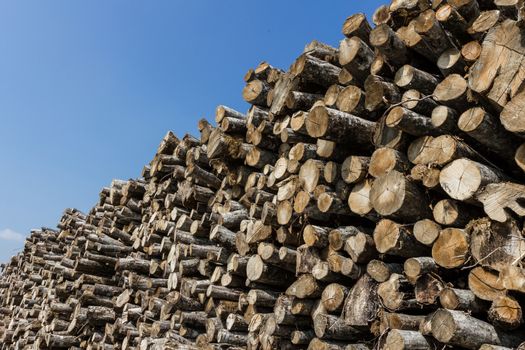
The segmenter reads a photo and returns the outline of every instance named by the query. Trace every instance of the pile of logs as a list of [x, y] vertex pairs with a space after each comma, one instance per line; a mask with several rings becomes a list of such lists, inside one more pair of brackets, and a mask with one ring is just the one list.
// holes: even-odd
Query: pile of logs
[[200, 137], [166, 135], [139, 179], [115, 182], [100, 192], [100, 200], [88, 214], [67, 208], [56, 229], [44, 228], [32, 231], [22, 251], [4, 266], [0, 281], [0, 349], [298, 349], [325, 350], [406, 349], [525, 349], [525, 285], [523, 217], [525, 213], [525, 34], [521, 0], [393, 0], [375, 11], [372, 26], [363, 14], [351, 15], [343, 25], [344, 38], [337, 49], [313, 40], [286, 72], [263, 62], [246, 74], [243, 97], [251, 106], [246, 114], [225, 106], [217, 107], [214, 126], [204, 119], [199, 122]]

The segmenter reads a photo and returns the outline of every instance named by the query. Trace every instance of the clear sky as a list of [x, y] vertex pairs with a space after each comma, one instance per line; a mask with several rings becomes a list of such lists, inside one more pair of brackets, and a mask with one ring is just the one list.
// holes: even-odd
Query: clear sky
[[138, 177], [143, 165], [150, 161], [161, 138], [170, 129], [180, 136], [188, 132], [198, 135], [195, 122], [204, 116], [212, 120], [217, 104], [225, 104], [245, 112], [248, 106], [242, 100], [243, 74], [263, 60], [286, 70], [310, 40], [316, 39], [337, 46], [342, 37], [341, 26], [346, 16], [359, 12], [370, 14], [385, 1], [331, 0], [324, 2], [305, 0], [273, 0], [257, 1], [235, 0], [168, 0], [145, 1], [125, 0], [58, 1], [17, 0], [0, 2], [0, 200], [0, 261], [5, 261], [23, 247], [23, 239], [32, 227], [55, 226], [64, 208], [72, 206], [86, 212], [97, 201], [99, 190], [114, 178], [124, 179]]

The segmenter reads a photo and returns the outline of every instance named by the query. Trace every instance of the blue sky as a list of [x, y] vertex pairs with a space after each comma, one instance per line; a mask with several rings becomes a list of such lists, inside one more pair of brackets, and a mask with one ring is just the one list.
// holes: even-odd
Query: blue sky
[[243, 74], [263, 60], [286, 70], [310, 40], [316, 39], [337, 46], [342, 37], [341, 26], [346, 16], [358, 12], [371, 13], [385, 1], [331, 0], [326, 4], [311, 0], [221, 1], [207, 0], [169, 1], [101, 0], [83, 1], [21, 1], [0, 2], [0, 193], [0, 261], [6, 261], [23, 246], [23, 239], [31, 228], [45, 226], [54, 227], [65, 207], [75, 207], [86, 212], [97, 201], [99, 190], [114, 178], [124, 179], [138, 177], [143, 165], [149, 162], [162, 136], [170, 129], [180, 136], [187, 132], [197, 135], [196, 121], [204, 116], [213, 120], [215, 107], [221, 103], [246, 112], [248, 106], [242, 101]]

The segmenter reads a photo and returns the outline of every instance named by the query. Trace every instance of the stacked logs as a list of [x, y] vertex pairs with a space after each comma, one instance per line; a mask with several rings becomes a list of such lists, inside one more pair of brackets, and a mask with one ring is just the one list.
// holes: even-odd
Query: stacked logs
[[344, 38], [337, 49], [313, 40], [286, 72], [263, 62], [246, 74], [243, 97], [251, 106], [246, 114], [225, 106], [217, 107], [214, 126], [205, 120], [199, 121], [200, 139], [187, 134], [181, 140], [169, 131], [139, 179], [114, 182], [100, 192], [100, 200], [87, 215], [71, 208], [65, 211], [57, 230], [46, 228], [32, 231], [22, 252], [5, 265], [0, 281], [0, 349], [377, 349], [500, 349], [525, 348], [523, 313], [525, 285], [523, 221], [525, 190], [524, 98], [522, 64], [525, 51], [521, 1], [495, 0], [395, 0], [374, 12], [373, 27], [362, 13], [348, 17], [343, 26]]

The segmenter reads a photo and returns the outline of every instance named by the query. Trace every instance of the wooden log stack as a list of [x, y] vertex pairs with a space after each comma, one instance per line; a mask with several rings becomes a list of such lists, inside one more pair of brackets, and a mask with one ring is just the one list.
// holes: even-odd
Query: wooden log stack
[[524, 302], [525, 285], [523, 217], [525, 213], [525, 95], [524, 84], [525, 30], [522, 24], [523, 2], [508, 0], [393, 0], [375, 11], [371, 25], [363, 14], [351, 15], [343, 25], [344, 37], [337, 48], [313, 40], [286, 72], [263, 62], [246, 74], [243, 97], [251, 106], [245, 114], [223, 105], [216, 108], [215, 125], [205, 120], [199, 121], [200, 138], [188, 135], [180, 139], [169, 131], [139, 179], [112, 182], [88, 214], [67, 208], [56, 229], [44, 228], [32, 231], [23, 250], [4, 266], [0, 281], [0, 349], [312, 349], [348, 350], [353, 349], [525, 349]]

